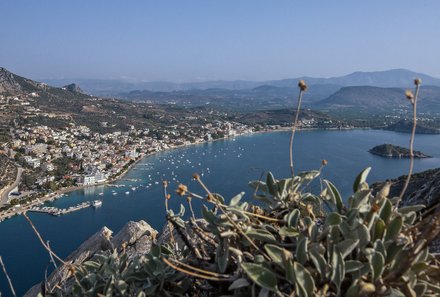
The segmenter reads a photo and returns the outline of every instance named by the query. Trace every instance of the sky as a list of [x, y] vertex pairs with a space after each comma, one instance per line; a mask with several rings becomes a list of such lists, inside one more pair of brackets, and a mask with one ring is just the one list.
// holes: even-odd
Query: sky
[[47, 0], [41, 1], [5, 0], [0, 2], [1, 21], [0, 30], [0, 66], [20, 75], [35, 79], [79, 78], [86, 79], [124, 79], [136, 81], [170, 81], [181, 82], [215, 80], [261, 80], [290, 78], [302, 76], [329, 77], [343, 75], [356, 71], [373, 71], [400, 68], [404, 68], [440, 77], [440, 1], [374, 0], [365, 1], [341, 0], [336, 1], [232, 0], [144, 0], [140, 1], [84, 0]]

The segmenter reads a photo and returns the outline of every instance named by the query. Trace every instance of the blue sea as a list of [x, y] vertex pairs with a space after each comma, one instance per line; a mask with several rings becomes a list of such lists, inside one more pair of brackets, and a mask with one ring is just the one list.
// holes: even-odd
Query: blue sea
[[[173, 195], [169, 205], [177, 211], [181, 203], [187, 204], [185, 200], [173, 193], [179, 183], [185, 183], [193, 192], [204, 194], [201, 188], [190, 178], [194, 172], [199, 173], [207, 186], [214, 192], [221, 193], [227, 200], [243, 190], [249, 200], [253, 192], [248, 185], [248, 181], [259, 179], [262, 172], [272, 171], [276, 178], [288, 177], [290, 173], [289, 164], [289, 132], [274, 132], [239, 137], [166, 151], [145, 158], [134, 167], [119, 181], [114, 184], [125, 185], [119, 188], [104, 186], [92, 187], [70, 193], [61, 199], [46, 204], [53, 206], [64, 208], [81, 202], [102, 199], [104, 204], [98, 209], [88, 208], [60, 217], [55, 217], [45, 214], [29, 214], [45, 240], [49, 240], [52, 248], [60, 257], [65, 257], [90, 236], [105, 226], [117, 232], [128, 220], [144, 220], [160, 231], [165, 221], [165, 209], [161, 181], [165, 179], [170, 182], [169, 190]], [[400, 176], [408, 171], [409, 159], [386, 159], [368, 153], [369, 149], [379, 144], [388, 143], [408, 147], [409, 135], [387, 131], [373, 130], [317, 131], [301, 131], [296, 135], [294, 147], [295, 171], [305, 171], [319, 168], [323, 159], [327, 160], [328, 164], [323, 171], [323, 177], [332, 181], [346, 197], [350, 195], [352, 182], [357, 174], [365, 168], [371, 166], [372, 170], [368, 179], [370, 183]], [[44, 278], [45, 269], [50, 266], [48, 254], [42, 247], [31, 228], [22, 216], [17, 216], [0, 224], [0, 251], [18, 295], [23, 295], [30, 287]], [[415, 160], [415, 172], [440, 167], [440, 135], [417, 135], [414, 148], [434, 157], [429, 159]], [[4, 275], [0, 273], [0, 291], [5, 296], [11, 296]], [[195, 212], [200, 214], [200, 204], [195, 204]]]

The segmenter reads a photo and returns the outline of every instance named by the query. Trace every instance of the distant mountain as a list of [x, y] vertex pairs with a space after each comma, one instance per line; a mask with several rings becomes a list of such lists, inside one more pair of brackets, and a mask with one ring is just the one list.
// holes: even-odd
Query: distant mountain
[[[164, 82], [132, 82], [120, 80], [101, 80], [75, 79], [87, 92], [97, 95], [109, 95], [113, 96], [122, 93], [127, 93], [137, 90], [145, 90], [163, 92], [180, 91], [214, 89], [239, 90], [250, 89], [266, 85], [278, 87], [296, 88], [297, 83], [299, 79], [304, 79], [311, 86], [317, 85], [350, 86], [365, 86], [388, 87], [395, 87], [406, 88], [411, 86], [411, 81], [417, 77], [421, 78], [424, 85], [429, 85], [440, 86], [440, 79], [423, 74], [404, 69], [395, 69], [391, 70], [370, 72], [355, 72], [344, 76], [327, 78], [305, 77], [278, 80], [260, 81], [247, 81], [243, 80], [227, 81], [213, 81], [184, 83]], [[73, 80], [59, 79], [48, 79], [44, 81], [52, 85], [59, 86], [64, 86]]]
[[[397, 108], [407, 108], [409, 105], [404, 94], [405, 89], [401, 88], [386, 88], [367, 86], [354, 86], [352, 87], [345, 87], [323, 100], [316, 103], [313, 107], [320, 109], [342, 109], [346, 108], [355, 109], [373, 110], [390, 111]], [[440, 87], [434, 86], [428, 86], [422, 85], [420, 92], [418, 104], [419, 110], [426, 111], [440, 112]]]

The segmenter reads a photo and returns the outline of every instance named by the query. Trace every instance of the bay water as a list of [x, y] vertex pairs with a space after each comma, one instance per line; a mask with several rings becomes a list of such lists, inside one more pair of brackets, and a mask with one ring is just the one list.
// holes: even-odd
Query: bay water
[[[274, 132], [243, 136], [161, 152], [145, 158], [136, 165], [120, 180], [114, 183], [121, 187], [97, 186], [75, 191], [56, 201], [46, 203], [46, 205], [64, 208], [86, 201], [102, 199], [104, 204], [99, 209], [88, 208], [60, 217], [55, 217], [45, 214], [29, 214], [31, 218], [45, 240], [49, 240], [52, 248], [60, 257], [65, 257], [79, 246], [82, 242], [105, 226], [116, 232], [121, 229], [126, 222], [144, 220], [159, 231], [165, 223], [165, 209], [162, 188], [162, 179], [170, 181], [169, 190], [172, 195], [169, 206], [177, 212], [181, 203], [186, 206], [185, 199], [175, 195], [174, 191], [179, 183], [187, 185], [191, 191], [201, 194], [205, 194], [198, 184], [190, 178], [197, 171], [211, 191], [222, 194], [227, 200], [244, 190], [246, 199], [251, 199], [253, 191], [248, 185], [249, 181], [259, 179], [262, 172], [272, 171], [277, 179], [289, 177], [289, 132]], [[377, 145], [388, 143], [408, 147], [409, 135], [387, 131], [371, 130], [322, 131], [300, 131], [296, 136], [294, 147], [295, 171], [305, 171], [319, 168], [323, 159], [327, 160], [328, 164], [323, 171], [323, 177], [333, 182], [346, 199], [351, 193], [351, 186], [356, 175], [365, 168], [371, 166], [372, 170], [368, 179], [369, 183], [397, 177], [408, 172], [409, 159], [388, 159], [370, 154], [368, 150]], [[23, 295], [31, 286], [43, 280], [46, 268], [52, 269], [47, 252], [43, 248], [29, 225], [21, 215], [0, 223], [0, 253], [19, 296]], [[440, 167], [440, 135], [416, 135], [415, 148], [434, 158], [415, 160], [415, 172]], [[0, 292], [5, 296], [11, 296], [4, 275], [0, 273]], [[194, 204], [196, 215], [201, 215], [200, 202]]]

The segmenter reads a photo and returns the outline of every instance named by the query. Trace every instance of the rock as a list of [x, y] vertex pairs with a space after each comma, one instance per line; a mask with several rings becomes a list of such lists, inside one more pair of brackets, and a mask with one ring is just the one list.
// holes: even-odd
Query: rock
[[115, 248], [119, 250], [122, 248], [122, 244], [125, 243], [127, 244], [127, 252], [131, 258], [136, 255], [141, 254], [147, 253], [150, 249], [153, 242], [154, 242], [158, 232], [154, 229], [147, 223], [143, 220], [136, 222], [130, 221], [117, 233], [115, 237], [111, 240]]
[[[426, 206], [426, 210], [440, 204], [440, 168], [438, 168], [413, 174], [412, 176], [406, 192], [402, 199], [401, 206], [405, 206], [422, 204]], [[406, 176], [400, 176], [399, 178], [390, 180], [391, 184], [390, 192], [388, 197], [394, 197], [399, 196], [406, 180]], [[440, 238], [430, 244], [430, 249], [432, 253], [440, 253]], [[377, 192], [384, 186], [384, 182], [372, 184], [373, 191]]]
[[77, 84], [74, 83], [67, 85], [62, 88], [65, 89], [68, 91], [76, 93], [80, 93], [85, 94], [85, 93]]
[[[96, 253], [107, 250], [116, 249], [119, 251], [123, 249], [123, 244], [127, 243], [126, 251], [130, 258], [135, 255], [148, 253], [152, 244], [155, 240], [157, 233], [151, 226], [144, 221], [135, 222], [130, 221], [118, 232], [114, 238], [111, 238], [113, 232], [106, 227], [104, 227], [84, 242], [73, 252], [64, 261], [71, 264], [81, 264], [93, 257]], [[63, 279], [67, 279], [69, 275], [69, 268], [63, 264], [48, 277], [48, 283], [51, 288], [58, 284]], [[24, 296], [31, 297], [37, 296], [41, 290], [42, 284], [40, 283], [32, 287]], [[67, 282], [67, 287], [69, 287], [69, 282]]]

